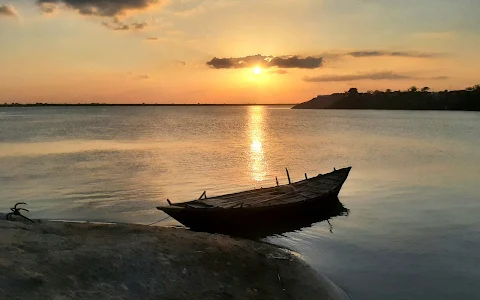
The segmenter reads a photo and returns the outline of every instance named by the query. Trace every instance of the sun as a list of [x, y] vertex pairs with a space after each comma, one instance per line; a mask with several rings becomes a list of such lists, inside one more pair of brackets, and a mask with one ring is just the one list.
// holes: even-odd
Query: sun
[[261, 74], [261, 70], [262, 71], [260, 67], [256, 67], [253, 69], [253, 73], [256, 75], [257, 75]]

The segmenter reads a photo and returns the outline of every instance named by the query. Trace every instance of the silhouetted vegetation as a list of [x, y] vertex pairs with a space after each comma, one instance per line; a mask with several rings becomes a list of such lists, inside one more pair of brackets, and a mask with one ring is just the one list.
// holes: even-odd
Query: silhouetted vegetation
[[424, 87], [420, 89], [414, 86], [405, 91], [393, 91], [389, 89], [385, 91], [369, 91], [365, 93], [359, 93], [356, 88], [351, 88], [348, 92], [322, 96], [318, 96], [307, 102], [302, 103], [293, 107], [295, 109], [369, 109], [392, 110], [449, 110], [472, 111], [480, 111], [480, 85], [475, 85], [464, 90], [431, 92], [429, 87]]

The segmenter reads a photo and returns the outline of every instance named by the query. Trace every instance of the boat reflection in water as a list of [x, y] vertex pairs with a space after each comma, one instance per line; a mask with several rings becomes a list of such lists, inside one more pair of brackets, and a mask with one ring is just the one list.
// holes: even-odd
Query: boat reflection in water
[[[256, 228], [252, 228], [248, 231], [244, 231], [234, 232], [233, 235], [252, 239], [257, 239], [264, 238], [269, 236], [278, 235], [303, 229], [304, 228], [310, 227], [315, 224], [324, 221], [330, 222], [328, 221], [331, 219], [338, 216], [348, 216], [350, 210], [343, 205], [338, 198], [336, 198], [331, 200], [327, 206], [324, 206], [320, 209], [312, 209], [308, 211], [303, 211], [295, 215], [290, 214], [283, 219], [278, 220], [278, 222], [266, 222]], [[333, 231], [330, 224], [330, 230]]]

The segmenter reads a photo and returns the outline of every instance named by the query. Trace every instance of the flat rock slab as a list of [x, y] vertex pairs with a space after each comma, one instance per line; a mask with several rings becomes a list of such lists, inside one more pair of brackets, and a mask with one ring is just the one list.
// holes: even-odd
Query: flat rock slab
[[268, 244], [247, 240], [231, 238], [227, 236], [193, 232], [184, 229], [153, 227], [138, 225], [107, 225], [45, 222], [30, 224], [18, 222], [0, 221], [0, 299], [52, 299], [56, 300], [71, 299], [203, 299], [343, 299], [347, 296], [329, 280], [318, 274], [294, 254]]

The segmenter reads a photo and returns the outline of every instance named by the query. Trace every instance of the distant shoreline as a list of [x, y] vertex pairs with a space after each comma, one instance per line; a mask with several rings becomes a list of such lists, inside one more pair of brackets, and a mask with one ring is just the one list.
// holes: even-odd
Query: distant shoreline
[[201, 103], [195, 104], [149, 104], [145, 103], [139, 104], [130, 103], [126, 104], [118, 104], [96, 103], [89, 103], [81, 104], [83, 103], [69, 104], [45, 103], [24, 104], [20, 103], [5, 103], [0, 105], [0, 107], [95, 107], [118, 106], [293, 106], [298, 104], [199, 104]]
[[418, 90], [415, 86], [405, 91], [394, 91], [390, 90], [382, 91], [371, 91], [364, 93], [360, 93], [356, 88], [352, 88], [348, 91], [344, 93], [337, 93], [329, 95], [320, 95], [306, 102], [294, 106], [292, 109], [337, 109], [360, 110], [405, 110], [409, 111], [413, 110], [418, 111], [424, 110], [435, 111], [480, 111], [480, 84], [463, 90], [434, 92], [430, 92], [428, 86]]

